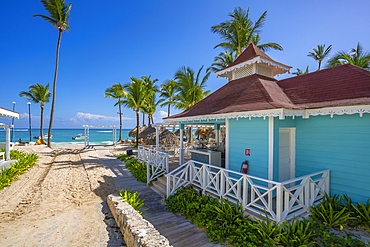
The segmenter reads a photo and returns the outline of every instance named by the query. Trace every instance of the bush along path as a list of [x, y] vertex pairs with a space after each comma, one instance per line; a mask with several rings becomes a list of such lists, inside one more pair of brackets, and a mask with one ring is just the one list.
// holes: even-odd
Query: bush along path
[[312, 214], [309, 219], [295, 220], [278, 224], [268, 219], [266, 214], [267, 220], [251, 220], [245, 216], [242, 207], [237, 204], [232, 204], [227, 200], [223, 199], [219, 200], [208, 195], [202, 195], [197, 191], [190, 187], [182, 187], [165, 200], [166, 206], [171, 212], [180, 214], [207, 232], [207, 236], [214, 242], [234, 246], [347, 246], [370, 246], [370, 242], [365, 243], [358, 239], [353, 233], [347, 232], [343, 234], [338, 234], [332, 231], [346, 227], [361, 227], [368, 228], [370, 222], [369, 218], [370, 208], [369, 200], [366, 204], [358, 203], [356, 207], [347, 196], [343, 202], [341, 197], [337, 196], [326, 195], [321, 204], [311, 209]]
[[11, 159], [18, 159], [12, 163], [9, 167], [1, 167], [0, 172], [0, 191], [4, 189], [4, 187], [9, 187], [13, 181], [19, 179], [19, 175], [24, 173], [30, 168], [35, 165], [38, 159], [38, 155], [33, 153], [29, 153], [27, 154], [23, 152], [15, 150], [11, 150], [10, 155]]

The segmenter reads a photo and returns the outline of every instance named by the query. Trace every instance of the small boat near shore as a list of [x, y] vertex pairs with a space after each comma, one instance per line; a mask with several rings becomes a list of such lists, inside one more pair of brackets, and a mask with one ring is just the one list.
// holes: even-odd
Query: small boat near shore
[[76, 135], [78, 136], [72, 137], [72, 140], [81, 140], [85, 138], [86, 137], [81, 134]]
[[[41, 139], [41, 138], [40, 134], [39, 136], [33, 136], [33, 139]], [[44, 135], [43, 138], [44, 139], [48, 139], [48, 135]], [[49, 137], [51, 138], [54, 136], [52, 135]]]

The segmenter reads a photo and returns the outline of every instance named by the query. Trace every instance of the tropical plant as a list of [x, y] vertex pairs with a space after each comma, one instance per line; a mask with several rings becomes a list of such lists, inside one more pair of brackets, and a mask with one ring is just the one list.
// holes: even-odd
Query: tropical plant
[[176, 81], [175, 81], [172, 79], [167, 79], [169, 80], [165, 80], [163, 84], [161, 85], [160, 96], [163, 100], [160, 106], [163, 107], [167, 105], [168, 107], [168, 117], [170, 116], [170, 112], [172, 101], [175, 96], [176, 90], [177, 89], [176, 85]]
[[[263, 26], [266, 19], [267, 11], [262, 14], [256, 22], [253, 22], [249, 17], [249, 7], [247, 11], [246, 11], [239, 6], [234, 8], [233, 12], [228, 14], [231, 19], [220, 23], [220, 24], [211, 27], [212, 32], [220, 35], [223, 41], [213, 48], [222, 47], [227, 51], [232, 51], [236, 52], [236, 56], [238, 56], [252, 43], [260, 41], [260, 37], [257, 36]], [[266, 51], [269, 49], [282, 50], [284, 49], [281, 46], [275, 43], [269, 43], [265, 44], [256, 44], [261, 50]]]
[[308, 70], [309, 66], [307, 66], [305, 71], [301, 70], [298, 68], [297, 67], [297, 71], [292, 73], [293, 74], [297, 76], [307, 74], [310, 72]]
[[327, 68], [333, 67], [345, 64], [352, 64], [365, 69], [370, 70], [370, 53], [365, 51], [363, 47], [358, 43], [356, 48], [353, 48], [347, 53], [343, 51], [339, 52], [333, 57], [328, 61]]
[[118, 99], [118, 101], [113, 105], [115, 106], [119, 106], [120, 125], [119, 142], [122, 142], [122, 122], [121, 99], [124, 98], [126, 92], [121, 84], [122, 83], [118, 83], [116, 84], [115, 84], [111, 87], [106, 89], [104, 97], [106, 97], [114, 99]]
[[363, 225], [367, 230], [370, 234], [370, 207], [369, 198], [365, 204], [362, 202], [357, 203], [357, 206], [351, 205], [353, 206], [355, 210], [355, 214], [358, 224], [359, 225]]
[[265, 213], [265, 218], [264, 220], [262, 214], [261, 216], [262, 220], [255, 218], [257, 224], [251, 226], [254, 228], [258, 231], [259, 235], [264, 239], [269, 239], [271, 240], [280, 235], [281, 227], [280, 225], [275, 223], [274, 221], [270, 220], [268, 216], [266, 210]]
[[152, 115], [153, 115], [156, 109], [156, 106], [161, 102], [156, 101], [156, 96], [155, 96], [159, 91], [158, 87], [154, 84], [159, 80], [157, 79], [151, 80], [151, 75], [148, 76], [144, 76], [140, 78], [142, 79], [146, 90], [144, 107], [141, 109], [143, 113], [143, 127], [144, 125], [144, 113], [148, 114], [148, 126], [151, 126], [151, 120], [153, 124], [154, 123]]
[[[139, 79], [135, 77], [130, 77], [131, 81], [130, 83], [125, 84], [124, 89], [127, 93], [126, 93], [124, 98], [121, 101], [122, 105], [123, 105], [134, 110], [136, 114], [137, 122], [136, 128], [139, 130], [139, 114], [140, 110], [144, 108], [145, 104], [146, 94], [145, 90], [145, 86], [142, 79]], [[136, 131], [136, 145], [138, 145], [138, 139], [139, 131]]]
[[30, 85], [29, 87], [29, 91], [27, 92], [24, 91], [20, 92], [19, 96], [25, 98], [29, 99], [35, 103], [40, 103], [41, 113], [40, 133], [40, 137], [43, 144], [44, 143], [43, 136], [43, 117], [44, 107], [45, 103], [49, 103], [51, 94], [51, 92], [49, 92], [49, 82], [44, 88], [44, 86], [38, 83], [34, 84], [36, 85]]
[[282, 225], [282, 229], [284, 229], [281, 233], [279, 237], [280, 238], [280, 242], [285, 246], [299, 247], [302, 246], [312, 246], [312, 245], [317, 242], [314, 242], [309, 239], [315, 238], [315, 234], [313, 229], [311, 229], [311, 222], [310, 222], [304, 219], [303, 221], [296, 220], [294, 216], [292, 222], [285, 221]]
[[141, 200], [140, 198], [139, 200], [140, 195], [137, 191], [135, 192], [131, 191], [133, 190], [128, 190], [127, 185], [125, 191], [121, 190], [120, 191], [119, 195], [124, 199], [124, 201], [131, 205], [136, 211], [146, 219], [152, 221], [146, 217], [142, 214], [145, 211], [149, 209], [140, 209], [145, 205], [144, 200], [145, 202], [145, 199]]
[[211, 72], [207, 72], [205, 76], [200, 80], [200, 74], [204, 66], [201, 67], [195, 76], [195, 71], [188, 67], [183, 66], [177, 70], [175, 74], [175, 78], [177, 81], [177, 89], [178, 93], [173, 99], [174, 106], [179, 109], [183, 109], [185, 110], [189, 108], [210, 94], [209, 90], [205, 91], [206, 83], [209, 77]]
[[212, 63], [211, 68], [210, 66], [207, 70], [207, 72], [210, 70], [214, 72], [215, 72], [224, 68], [228, 66], [233, 63], [233, 62], [236, 58], [235, 54], [234, 56], [234, 51], [229, 51], [231, 52], [225, 51], [223, 52], [222, 52], [217, 56], [214, 59], [214, 63]]
[[52, 103], [51, 110], [49, 126], [48, 133], [48, 147], [51, 147], [50, 140], [53, 120], [55, 103], [56, 89], [56, 84], [58, 68], [59, 54], [60, 45], [61, 39], [62, 34], [64, 30], [68, 31], [70, 29], [69, 24], [69, 16], [71, 8], [71, 2], [67, 7], [66, 0], [40, 0], [40, 1], [46, 10], [49, 14], [49, 16], [38, 14], [32, 15], [32, 17], [40, 17], [48, 22], [52, 25], [59, 31], [59, 35], [58, 39], [56, 57], [56, 64], [54, 76], [53, 91]]
[[314, 60], [318, 61], [318, 70], [320, 70], [322, 61], [327, 57], [330, 52], [332, 48], [332, 45], [329, 45], [325, 50], [325, 44], [323, 45], [318, 45], [317, 48], [313, 48], [313, 51], [315, 52], [308, 52], [310, 53], [306, 56], [312, 57]]

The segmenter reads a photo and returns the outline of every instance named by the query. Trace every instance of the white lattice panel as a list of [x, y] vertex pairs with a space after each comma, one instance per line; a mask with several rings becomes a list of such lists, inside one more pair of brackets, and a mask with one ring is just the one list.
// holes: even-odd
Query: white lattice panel
[[251, 75], [254, 73], [253, 66], [253, 64], [249, 64], [251, 65], [248, 65], [244, 67], [239, 68], [235, 70], [235, 78], [233, 79], [237, 79]]
[[257, 74], [273, 78], [272, 69], [270, 67], [266, 67], [259, 64], [257, 66]]

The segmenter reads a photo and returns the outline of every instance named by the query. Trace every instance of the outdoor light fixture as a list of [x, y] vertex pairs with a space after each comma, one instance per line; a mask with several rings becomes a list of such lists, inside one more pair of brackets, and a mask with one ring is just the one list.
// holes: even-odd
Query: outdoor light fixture
[[27, 103], [29, 107], [29, 128], [30, 140], [29, 140], [31, 143], [31, 118], [30, 107], [31, 103], [29, 102]]
[[[12, 119], [12, 123], [11, 126], [12, 124], [11, 138], [11, 142], [13, 142], [13, 137], [14, 133], [13, 135], [14, 125], [14, 116]], [[13, 102], [13, 113], [15, 110], [15, 106], [16, 102], [13, 101], [12, 104]]]

